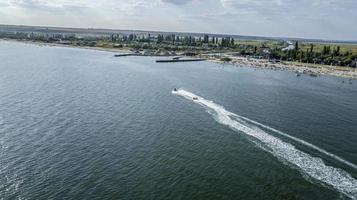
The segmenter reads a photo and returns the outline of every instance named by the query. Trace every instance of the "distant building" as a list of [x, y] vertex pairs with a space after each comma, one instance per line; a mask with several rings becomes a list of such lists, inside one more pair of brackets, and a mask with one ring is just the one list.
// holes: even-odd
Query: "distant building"
[[265, 48], [261, 50], [263, 51], [263, 53], [267, 54], [271, 54], [271, 52], [270, 48]]
[[208, 48], [209, 46], [209, 44], [207, 43], [203, 43], [202, 46], [204, 48]]
[[153, 51], [151, 50], [145, 50], [143, 53], [143, 55], [147, 56], [152, 55], [153, 55]]
[[294, 50], [295, 49], [295, 45], [292, 43], [294, 42], [288, 41], [285, 42], [289, 45], [281, 50], [283, 51]]
[[295, 46], [293, 45], [289, 45], [289, 46], [282, 49], [282, 51], [294, 50], [295, 48]]

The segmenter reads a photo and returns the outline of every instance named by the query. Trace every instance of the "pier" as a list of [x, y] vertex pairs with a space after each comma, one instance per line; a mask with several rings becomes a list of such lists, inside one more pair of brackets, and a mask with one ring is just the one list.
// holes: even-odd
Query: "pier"
[[127, 53], [125, 54], [117, 54], [113, 56], [116, 57], [120, 57], [131, 56], [135, 56], [139, 54], [133, 53]]
[[157, 63], [167, 63], [182, 62], [193, 62], [204, 61], [207, 59], [168, 59], [164, 60], [156, 60]]

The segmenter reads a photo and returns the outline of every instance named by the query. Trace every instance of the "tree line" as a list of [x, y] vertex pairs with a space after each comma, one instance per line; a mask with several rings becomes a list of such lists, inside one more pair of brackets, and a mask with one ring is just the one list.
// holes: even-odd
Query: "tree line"
[[295, 43], [295, 48], [290, 50], [284, 51], [280, 49], [274, 49], [271, 54], [270, 58], [285, 60], [290, 61], [297, 61], [305, 63], [311, 63], [328, 65], [347, 66], [356, 67], [357, 55], [355, 55], [350, 51], [341, 52], [341, 46], [336, 46], [324, 45], [320, 51], [315, 49], [315, 45], [311, 43], [308, 48], [305, 49], [301, 48], [298, 42]]

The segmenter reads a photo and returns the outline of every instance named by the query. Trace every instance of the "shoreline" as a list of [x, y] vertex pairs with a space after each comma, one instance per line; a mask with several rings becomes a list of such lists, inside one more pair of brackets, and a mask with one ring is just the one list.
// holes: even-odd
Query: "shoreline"
[[357, 79], [357, 69], [349, 67], [331, 66], [322, 65], [306, 63], [297, 63], [286, 61], [275, 63], [270, 61], [266, 59], [250, 59], [246, 57], [238, 56], [228, 56], [232, 60], [227, 62], [222, 61], [218, 58], [214, 58], [205, 56], [201, 56], [200, 58], [204, 58], [208, 61], [215, 62], [221, 64], [228, 64], [232, 65], [236, 67], [247, 67], [259, 69], [263, 69], [285, 71], [290, 71], [294, 72], [299, 76], [303, 74], [309, 75], [315, 77], [323, 75], [327, 75], [344, 78], [351, 79]]
[[117, 53], [128, 53], [132, 52], [130, 50], [120, 49], [111, 49], [100, 47], [81, 46], [69, 45], [65, 44], [53, 43], [39, 42], [35, 41], [23, 40], [7, 39], [1, 38], [0, 41], [11, 42], [15, 42], [29, 44], [41, 46], [56, 47], [73, 48], [91, 50], [104, 51], [108, 52]]
[[[357, 68], [335, 66], [331, 66], [315, 64], [307, 63], [300, 63], [287, 61], [277, 62], [272, 62], [266, 59], [259, 59], [251, 58], [240, 56], [234, 56], [228, 55], [220, 57], [214, 57], [207, 55], [202, 55], [192, 56], [195, 58], [199, 58], [204, 59], [207, 61], [214, 62], [220, 64], [229, 64], [236, 67], [247, 67], [259, 69], [264, 69], [286, 71], [290, 71], [294, 72], [298, 75], [302, 74], [306, 74], [314, 77], [322, 75], [328, 75], [345, 78], [353, 79], [357, 79]], [[119, 49], [99, 47], [79, 46], [54, 43], [39, 42], [33, 41], [24, 40], [4, 39], [0, 39], [0, 41], [15, 42], [44, 46], [55, 47], [75, 48], [82, 49], [102, 51], [110, 52], [115, 53], [133, 53], [133, 51], [129, 49]], [[223, 57], [227, 57], [231, 59], [231, 61], [225, 62], [219, 59]], [[137, 54], [136, 56], [150, 56], [154, 57], [163, 55], [157, 55], [153, 54], [149, 55], [145, 55]], [[185, 52], [175, 52], [179, 55]]]

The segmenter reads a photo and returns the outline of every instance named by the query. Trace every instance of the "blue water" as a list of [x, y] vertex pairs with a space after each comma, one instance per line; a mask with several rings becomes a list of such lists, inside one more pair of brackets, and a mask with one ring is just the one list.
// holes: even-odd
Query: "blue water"
[[[171, 93], [172, 89], [177, 87], [211, 101], [228, 111], [273, 128], [312, 144], [355, 165], [357, 164], [357, 81], [325, 76], [315, 78], [307, 76], [296, 77], [293, 72], [263, 70], [204, 62], [186, 63], [155, 63], [155, 57], [130, 57], [116, 58], [110, 52], [58, 47], [52, 47], [1, 41], [0, 49], [0, 199], [178, 199], [342, 199], [357, 198], [353, 185], [357, 178], [357, 170], [351, 166], [294, 140], [282, 136], [275, 132], [264, 129], [267, 134], [294, 146], [298, 151], [322, 160], [323, 164], [351, 178], [350, 185], [344, 185], [338, 180], [331, 184], [318, 180], [296, 164], [276, 155], [269, 146], [250, 136], [219, 121], [212, 111], [190, 100]], [[263, 128], [249, 124], [254, 130]], [[333, 186], [342, 184], [342, 190]]]

